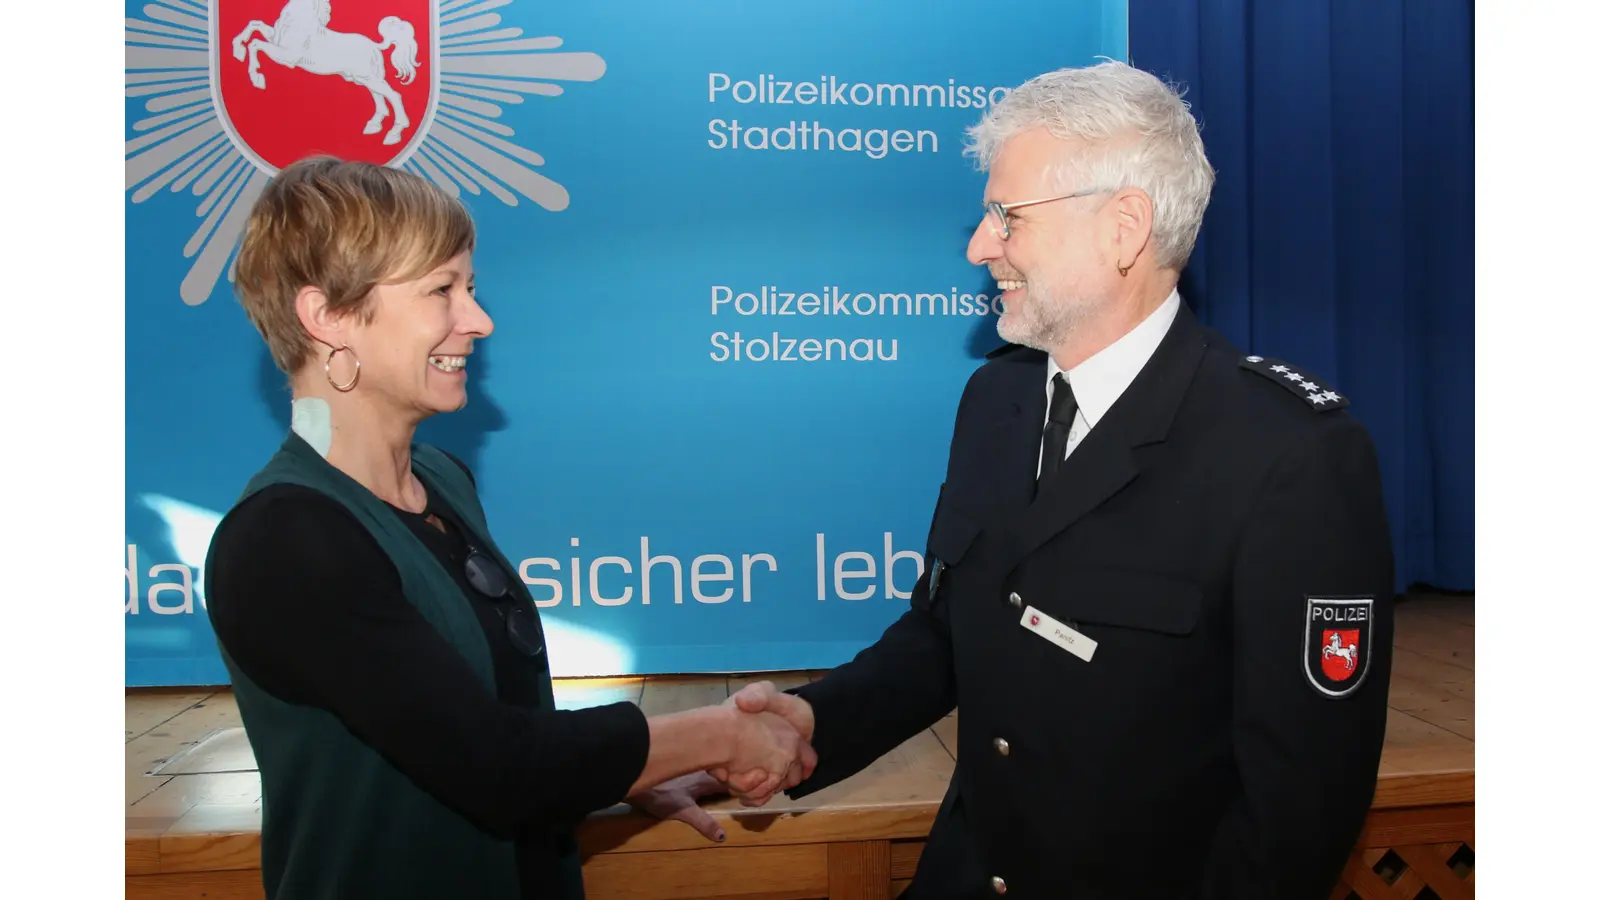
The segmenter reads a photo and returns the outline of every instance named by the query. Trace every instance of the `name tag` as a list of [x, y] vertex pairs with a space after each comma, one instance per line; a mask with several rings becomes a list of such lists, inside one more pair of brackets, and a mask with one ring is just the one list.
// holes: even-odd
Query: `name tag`
[[1024, 612], [1021, 621], [1022, 626], [1087, 662], [1091, 660], [1097, 646], [1097, 642], [1029, 605]]

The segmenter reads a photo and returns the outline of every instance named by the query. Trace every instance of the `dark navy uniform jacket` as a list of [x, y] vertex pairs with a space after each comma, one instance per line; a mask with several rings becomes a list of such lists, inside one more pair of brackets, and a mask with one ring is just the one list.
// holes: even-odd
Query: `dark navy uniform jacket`
[[817, 682], [792, 690], [814, 706], [819, 767], [789, 795], [798, 797], [839, 782], [958, 707], [958, 766], [907, 897], [934, 900], [980, 897], [1250, 900], [1326, 900], [1362, 826], [1373, 795], [1384, 736], [1392, 638], [1393, 556], [1374, 447], [1342, 395], [1286, 362], [1245, 355], [1183, 308], [1137, 377], [1035, 496], [1036, 467], [1045, 415], [1045, 353], [1003, 347], [971, 376], [959, 405], [948, 460], [910, 608], [877, 642]]

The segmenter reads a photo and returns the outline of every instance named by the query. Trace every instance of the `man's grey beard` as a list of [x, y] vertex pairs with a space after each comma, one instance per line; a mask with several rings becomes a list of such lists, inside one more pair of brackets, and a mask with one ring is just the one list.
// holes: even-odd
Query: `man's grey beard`
[[1046, 352], [1061, 345], [1080, 324], [1092, 316], [1101, 304], [1085, 298], [1062, 299], [1047, 286], [1029, 280], [1025, 289], [1028, 295], [1022, 307], [1006, 311], [997, 324], [997, 331], [1003, 340]]

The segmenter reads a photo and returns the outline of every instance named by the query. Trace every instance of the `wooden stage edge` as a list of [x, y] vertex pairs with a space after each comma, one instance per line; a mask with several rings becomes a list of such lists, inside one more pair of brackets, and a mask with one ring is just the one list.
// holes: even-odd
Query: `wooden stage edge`
[[[579, 832], [590, 900], [880, 900], [897, 896], [909, 883], [953, 769], [958, 715], [952, 714], [852, 778], [799, 802], [779, 798], [759, 810], [746, 810], [730, 799], [707, 804], [728, 832], [725, 844], [713, 844], [680, 822], [656, 822], [621, 806], [592, 814]], [[1431, 895], [1444, 900], [1474, 896], [1474, 598], [1411, 596], [1399, 604], [1387, 739], [1375, 799], [1363, 833], [1330, 900], [1406, 900]], [[258, 773], [229, 690], [153, 689], [127, 691], [126, 889], [128, 898], [256, 900], [263, 897], [259, 867], [261, 794]], [[577, 709], [626, 699], [653, 715], [719, 702], [751, 680], [770, 679], [784, 687], [820, 676], [820, 671], [742, 676], [689, 676], [564, 680], [557, 684], [558, 705]]]

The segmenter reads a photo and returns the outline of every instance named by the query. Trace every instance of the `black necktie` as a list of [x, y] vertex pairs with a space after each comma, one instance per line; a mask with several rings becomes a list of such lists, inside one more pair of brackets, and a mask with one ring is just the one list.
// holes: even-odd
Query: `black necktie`
[[1043, 437], [1041, 468], [1037, 486], [1041, 487], [1053, 477], [1063, 464], [1069, 434], [1077, 412], [1077, 404], [1071, 388], [1063, 373], [1057, 373], [1052, 380], [1054, 386]]

